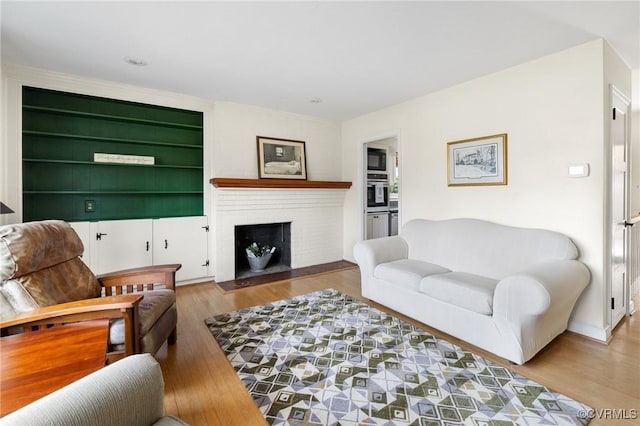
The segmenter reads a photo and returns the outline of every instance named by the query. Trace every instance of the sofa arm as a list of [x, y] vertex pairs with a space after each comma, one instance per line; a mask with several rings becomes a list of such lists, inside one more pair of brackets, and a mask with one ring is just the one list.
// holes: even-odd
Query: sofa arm
[[129, 356], [64, 387], [0, 419], [0, 426], [8, 425], [65, 425], [69, 426], [102, 425], [151, 425], [163, 416], [164, 384], [160, 366], [149, 353]]
[[586, 266], [577, 260], [559, 260], [537, 264], [526, 270], [503, 279], [498, 284], [494, 293], [493, 311], [495, 316], [511, 321], [527, 316], [541, 315], [550, 309], [551, 305], [568, 306], [569, 315], [577, 299], [589, 282], [590, 278], [590, 273]]
[[408, 246], [404, 238], [397, 236], [386, 237], [368, 240], [358, 241], [355, 245], [353, 250], [355, 259], [358, 264], [363, 276], [372, 276], [375, 268], [379, 264], [402, 259], [408, 258]]

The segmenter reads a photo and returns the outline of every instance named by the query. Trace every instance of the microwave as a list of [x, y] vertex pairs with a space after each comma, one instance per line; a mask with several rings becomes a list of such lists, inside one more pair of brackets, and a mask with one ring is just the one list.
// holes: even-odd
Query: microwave
[[367, 198], [367, 212], [374, 212], [389, 211], [389, 184], [381, 182], [368, 182], [366, 194]]
[[372, 171], [381, 171], [386, 172], [387, 168], [387, 154], [385, 149], [369, 148], [367, 150], [367, 170]]

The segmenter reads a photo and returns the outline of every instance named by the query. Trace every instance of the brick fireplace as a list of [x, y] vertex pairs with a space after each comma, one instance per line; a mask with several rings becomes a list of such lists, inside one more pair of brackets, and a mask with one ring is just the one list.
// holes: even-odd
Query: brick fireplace
[[[235, 225], [235, 279], [239, 279], [257, 275], [286, 271], [291, 269], [291, 234], [290, 230], [291, 226], [291, 222], [283, 222], [279, 223], [271, 223], [248, 225]], [[246, 248], [254, 242], [271, 247], [275, 247], [275, 251], [271, 257], [266, 269], [260, 272], [251, 272], [245, 253]]]
[[[343, 209], [345, 193], [351, 183], [310, 181], [296, 182], [273, 180], [243, 179], [233, 179], [233, 182], [241, 182], [230, 186], [223, 184], [224, 178], [216, 178], [211, 181], [215, 188], [213, 192], [214, 214], [212, 220], [214, 236], [215, 268], [215, 280], [219, 282], [236, 279], [236, 266], [240, 255], [236, 240], [236, 227], [241, 226], [267, 224], [289, 224], [290, 268], [299, 268], [343, 260]], [[284, 186], [290, 185], [294, 187], [277, 187], [281, 181]]]

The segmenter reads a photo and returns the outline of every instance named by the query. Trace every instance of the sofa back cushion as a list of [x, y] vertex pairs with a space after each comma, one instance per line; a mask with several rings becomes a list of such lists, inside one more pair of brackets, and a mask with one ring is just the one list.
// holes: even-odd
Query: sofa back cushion
[[0, 300], [3, 304], [2, 311], [3, 316], [13, 313], [18, 313], [45, 306], [90, 298], [100, 295], [101, 287], [95, 276], [79, 257], [83, 252], [83, 244], [71, 226], [63, 221], [51, 220], [0, 226]]
[[506, 226], [476, 219], [455, 219], [439, 221], [416, 219], [404, 225], [401, 235], [408, 243], [408, 259], [415, 259], [437, 264], [453, 271], [465, 272], [483, 276], [498, 280], [523, 270], [531, 265], [551, 260], [560, 260], [577, 259], [578, 250], [571, 240], [566, 236], [557, 232], [539, 229], [531, 229]]

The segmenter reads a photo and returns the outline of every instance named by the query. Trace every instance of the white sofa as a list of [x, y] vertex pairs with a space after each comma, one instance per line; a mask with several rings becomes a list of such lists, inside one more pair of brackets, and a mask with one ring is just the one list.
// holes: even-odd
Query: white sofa
[[354, 248], [354, 256], [360, 268], [363, 296], [428, 325], [518, 364], [525, 363], [553, 339], [567, 328], [568, 321], [578, 297], [590, 281], [590, 273], [584, 264], [578, 261], [578, 250], [569, 238], [559, 233], [547, 230], [510, 227], [475, 219], [457, 219], [438, 221], [416, 219], [405, 224], [400, 235], [357, 242]]

